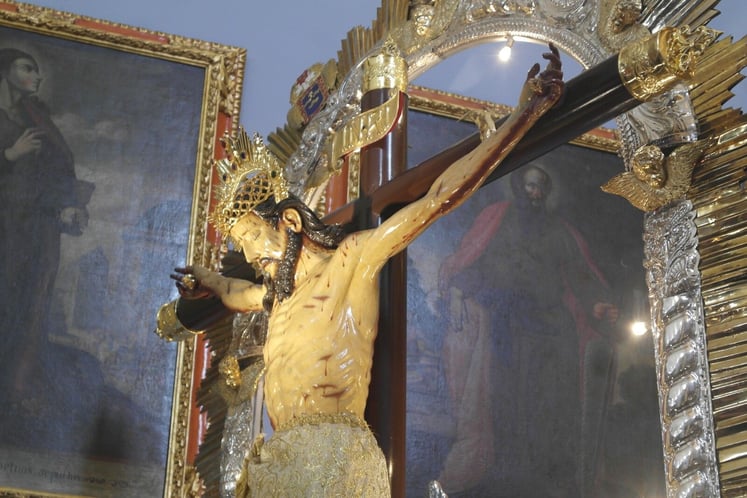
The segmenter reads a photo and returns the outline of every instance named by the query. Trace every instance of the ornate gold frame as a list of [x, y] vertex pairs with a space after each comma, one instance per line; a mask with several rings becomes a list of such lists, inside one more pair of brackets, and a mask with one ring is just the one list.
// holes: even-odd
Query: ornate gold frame
[[[187, 251], [183, 256], [186, 262], [209, 261], [215, 240], [208, 231], [207, 218], [213, 174], [212, 165], [217, 153], [218, 138], [226, 131], [233, 132], [237, 127], [246, 55], [245, 49], [163, 33], [86, 17], [8, 0], [0, 3], [0, 26], [55, 38], [77, 42], [195, 67], [204, 71], [201, 108], [196, 139], [195, 175]], [[193, 388], [200, 375], [195, 364], [195, 357], [202, 357], [197, 339], [179, 342], [176, 365], [172, 365], [174, 380], [164, 496], [198, 496], [199, 488], [190, 465], [196, 451], [197, 427], [201, 422], [195, 407]], [[60, 496], [37, 491], [2, 488], [0, 482], [0, 493], [4, 496]], [[153, 268], [155, 272], [163, 272], [163, 278], [168, 279], [168, 268]], [[152, 315], [153, 310], [143, 310], [143, 314]], [[141, 334], [153, 334], [152, 330], [143, 330]], [[164, 364], [164, 371], [168, 372], [169, 366]]]

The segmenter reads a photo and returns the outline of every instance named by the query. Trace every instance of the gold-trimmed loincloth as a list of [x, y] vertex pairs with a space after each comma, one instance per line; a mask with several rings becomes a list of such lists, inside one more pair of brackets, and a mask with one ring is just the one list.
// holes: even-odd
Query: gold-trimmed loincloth
[[348, 414], [315, 414], [294, 419], [276, 432], [266, 441], [258, 438], [251, 454], [246, 460], [242, 475], [237, 486], [237, 498], [298, 497], [310, 498], [345, 497], [389, 498], [391, 494], [385, 459], [373, 435], [366, 424], [356, 416]]

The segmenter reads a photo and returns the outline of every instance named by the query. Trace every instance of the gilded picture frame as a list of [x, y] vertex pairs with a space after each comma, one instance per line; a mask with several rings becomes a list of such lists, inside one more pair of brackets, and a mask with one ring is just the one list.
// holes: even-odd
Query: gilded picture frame
[[[3, 369], [0, 390], [3, 406], [0, 434], [0, 494], [6, 496], [187, 496], [198, 491], [190, 464], [196, 450], [199, 416], [192, 398], [203, 350], [194, 340], [168, 344], [155, 335], [155, 310], [177, 292], [167, 277], [175, 264], [209, 260], [213, 240], [206, 227], [213, 159], [218, 152], [218, 138], [237, 126], [246, 54], [244, 49], [167, 34], [6, 0], [0, 4], [0, 78], [3, 131], [2, 189], [3, 211]], [[49, 286], [49, 292], [37, 292], [38, 285]]]

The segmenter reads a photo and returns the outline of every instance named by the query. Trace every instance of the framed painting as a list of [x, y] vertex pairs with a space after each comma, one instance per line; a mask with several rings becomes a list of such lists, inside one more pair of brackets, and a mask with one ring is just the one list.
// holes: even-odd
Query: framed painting
[[[621, 199], [601, 192], [600, 186], [623, 167], [616, 151], [617, 142], [611, 130], [598, 129], [533, 161], [481, 189], [465, 205], [430, 228], [407, 249], [407, 407], [406, 496], [424, 494], [431, 480], [438, 480], [449, 496], [663, 496], [665, 487], [653, 343], [649, 327], [641, 336], [630, 331], [634, 323], [644, 327], [650, 322], [643, 264], [643, 215]], [[489, 113], [493, 119], [507, 110], [503, 107], [420, 88], [411, 88], [411, 110], [408, 116], [408, 141], [411, 163], [416, 164], [433, 154], [435, 143], [453, 143], [475, 132], [480, 116]]]
[[197, 345], [193, 342], [167, 343], [154, 334], [156, 309], [176, 293], [167, 275], [176, 263], [209, 260], [211, 243], [206, 228], [212, 162], [218, 137], [236, 127], [245, 59], [245, 50], [92, 19], [15, 2], [1, 2], [0, 7], [0, 192], [2, 233], [0, 299], [3, 346], [0, 356], [0, 493], [4, 496], [187, 496], [196, 422], [192, 393]]

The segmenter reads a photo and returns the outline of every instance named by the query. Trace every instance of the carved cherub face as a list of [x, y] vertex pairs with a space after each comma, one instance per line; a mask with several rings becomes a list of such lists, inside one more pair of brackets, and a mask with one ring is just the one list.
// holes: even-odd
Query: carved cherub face
[[432, 5], [426, 2], [414, 5], [412, 8], [411, 16], [416, 26], [416, 31], [418, 35], [422, 36], [426, 34], [430, 28], [432, 22], [435, 8]]
[[636, 178], [653, 188], [658, 189], [662, 188], [666, 184], [667, 176], [664, 166], [665, 159], [662, 151], [658, 147], [651, 145], [647, 145], [638, 149], [633, 156], [632, 161], [632, 170]]
[[640, 0], [622, 0], [616, 4], [613, 10], [612, 31], [615, 33], [620, 33], [637, 22], [640, 16], [642, 6]]

